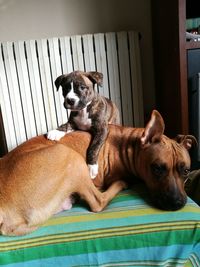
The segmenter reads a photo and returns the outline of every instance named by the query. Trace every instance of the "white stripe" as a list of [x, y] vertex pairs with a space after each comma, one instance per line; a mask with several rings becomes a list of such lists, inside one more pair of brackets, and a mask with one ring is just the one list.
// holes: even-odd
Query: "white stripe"
[[79, 102], [79, 97], [77, 95], [74, 91], [73, 82], [71, 82], [71, 89], [66, 96], [66, 98], [70, 99], [74, 99], [75, 101], [76, 104], [78, 100]]

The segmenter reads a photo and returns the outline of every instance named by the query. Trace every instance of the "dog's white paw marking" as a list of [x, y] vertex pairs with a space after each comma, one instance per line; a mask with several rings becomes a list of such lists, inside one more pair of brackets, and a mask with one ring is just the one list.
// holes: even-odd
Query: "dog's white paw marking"
[[92, 165], [88, 164], [89, 171], [91, 179], [92, 178], [93, 179], [97, 176], [98, 172], [98, 164], [94, 164]]
[[67, 132], [56, 130], [52, 130], [47, 133], [47, 138], [51, 140], [56, 140], [57, 141], [61, 139], [66, 133]]
[[66, 134], [70, 133], [74, 131], [73, 129], [68, 129], [66, 133]]

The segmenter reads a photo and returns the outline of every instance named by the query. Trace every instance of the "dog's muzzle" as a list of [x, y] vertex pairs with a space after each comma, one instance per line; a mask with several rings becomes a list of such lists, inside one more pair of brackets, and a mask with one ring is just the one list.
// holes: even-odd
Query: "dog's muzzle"
[[68, 109], [73, 110], [77, 110], [77, 111], [81, 110], [86, 107], [86, 103], [80, 99], [70, 98], [65, 98], [64, 105], [65, 108]]
[[163, 210], [168, 210], [175, 211], [181, 209], [186, 203], [187, 199], [186, 195], [179, 192], [179, 193], [177, 192], [173, 194], [171, 194], [167, 192], [163, 193], [159, 193], [153, 196], [153, 198], [155, 205], [159, 208]]
[[71, 98], [67, 98], [66, 101], [67, 105], [72, 106], [73, 107], [76, 101], [75, 99]]

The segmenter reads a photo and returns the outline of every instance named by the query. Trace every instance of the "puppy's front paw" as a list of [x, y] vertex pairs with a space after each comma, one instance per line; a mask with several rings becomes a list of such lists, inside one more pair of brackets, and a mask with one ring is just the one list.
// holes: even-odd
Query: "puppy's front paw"
[[56, 130], [52, 130], [47, 133], [47, 138], [51, 140], [56, 140], [57, 141], [61, 139], [66, 133], [67, 132]]
[[92, 164], [94, 165], [88, 164], [88, 165], [90, 176], [93, 180], [97, 175], [98, 173], [98, 164]]

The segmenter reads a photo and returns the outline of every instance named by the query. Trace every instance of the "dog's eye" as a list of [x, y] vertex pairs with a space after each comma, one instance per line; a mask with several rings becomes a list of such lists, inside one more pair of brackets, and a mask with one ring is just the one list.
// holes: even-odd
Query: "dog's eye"
[[188, 176], [190, 172], [190, 169], [187, 169], [187, 168], [183, 170], [183, 174], [184, 176]]
[[151, 168], [153, 175], [158, 176], [156, 177], [160, 177], [164, 175], [165, 175], [165, 174], [167, 170], [165, 164], [157, 164], [153, 163], [151, 166]]
[[190, 169], [184, 169], [182, 177], [183, 177], [184, 183], [185, 184], [189, 178]]
[[180, 163], [178, 166], [178, 170], [180, 174], [181, 175], [185, 178], [186, 177], [189, 175], [190, 171], [191, 170], [187, 167], [186, 167], [184, 163]]
[[86, 87], [87, 86], [81, 85], [80, 88], [82, 90], [84, 90]]

